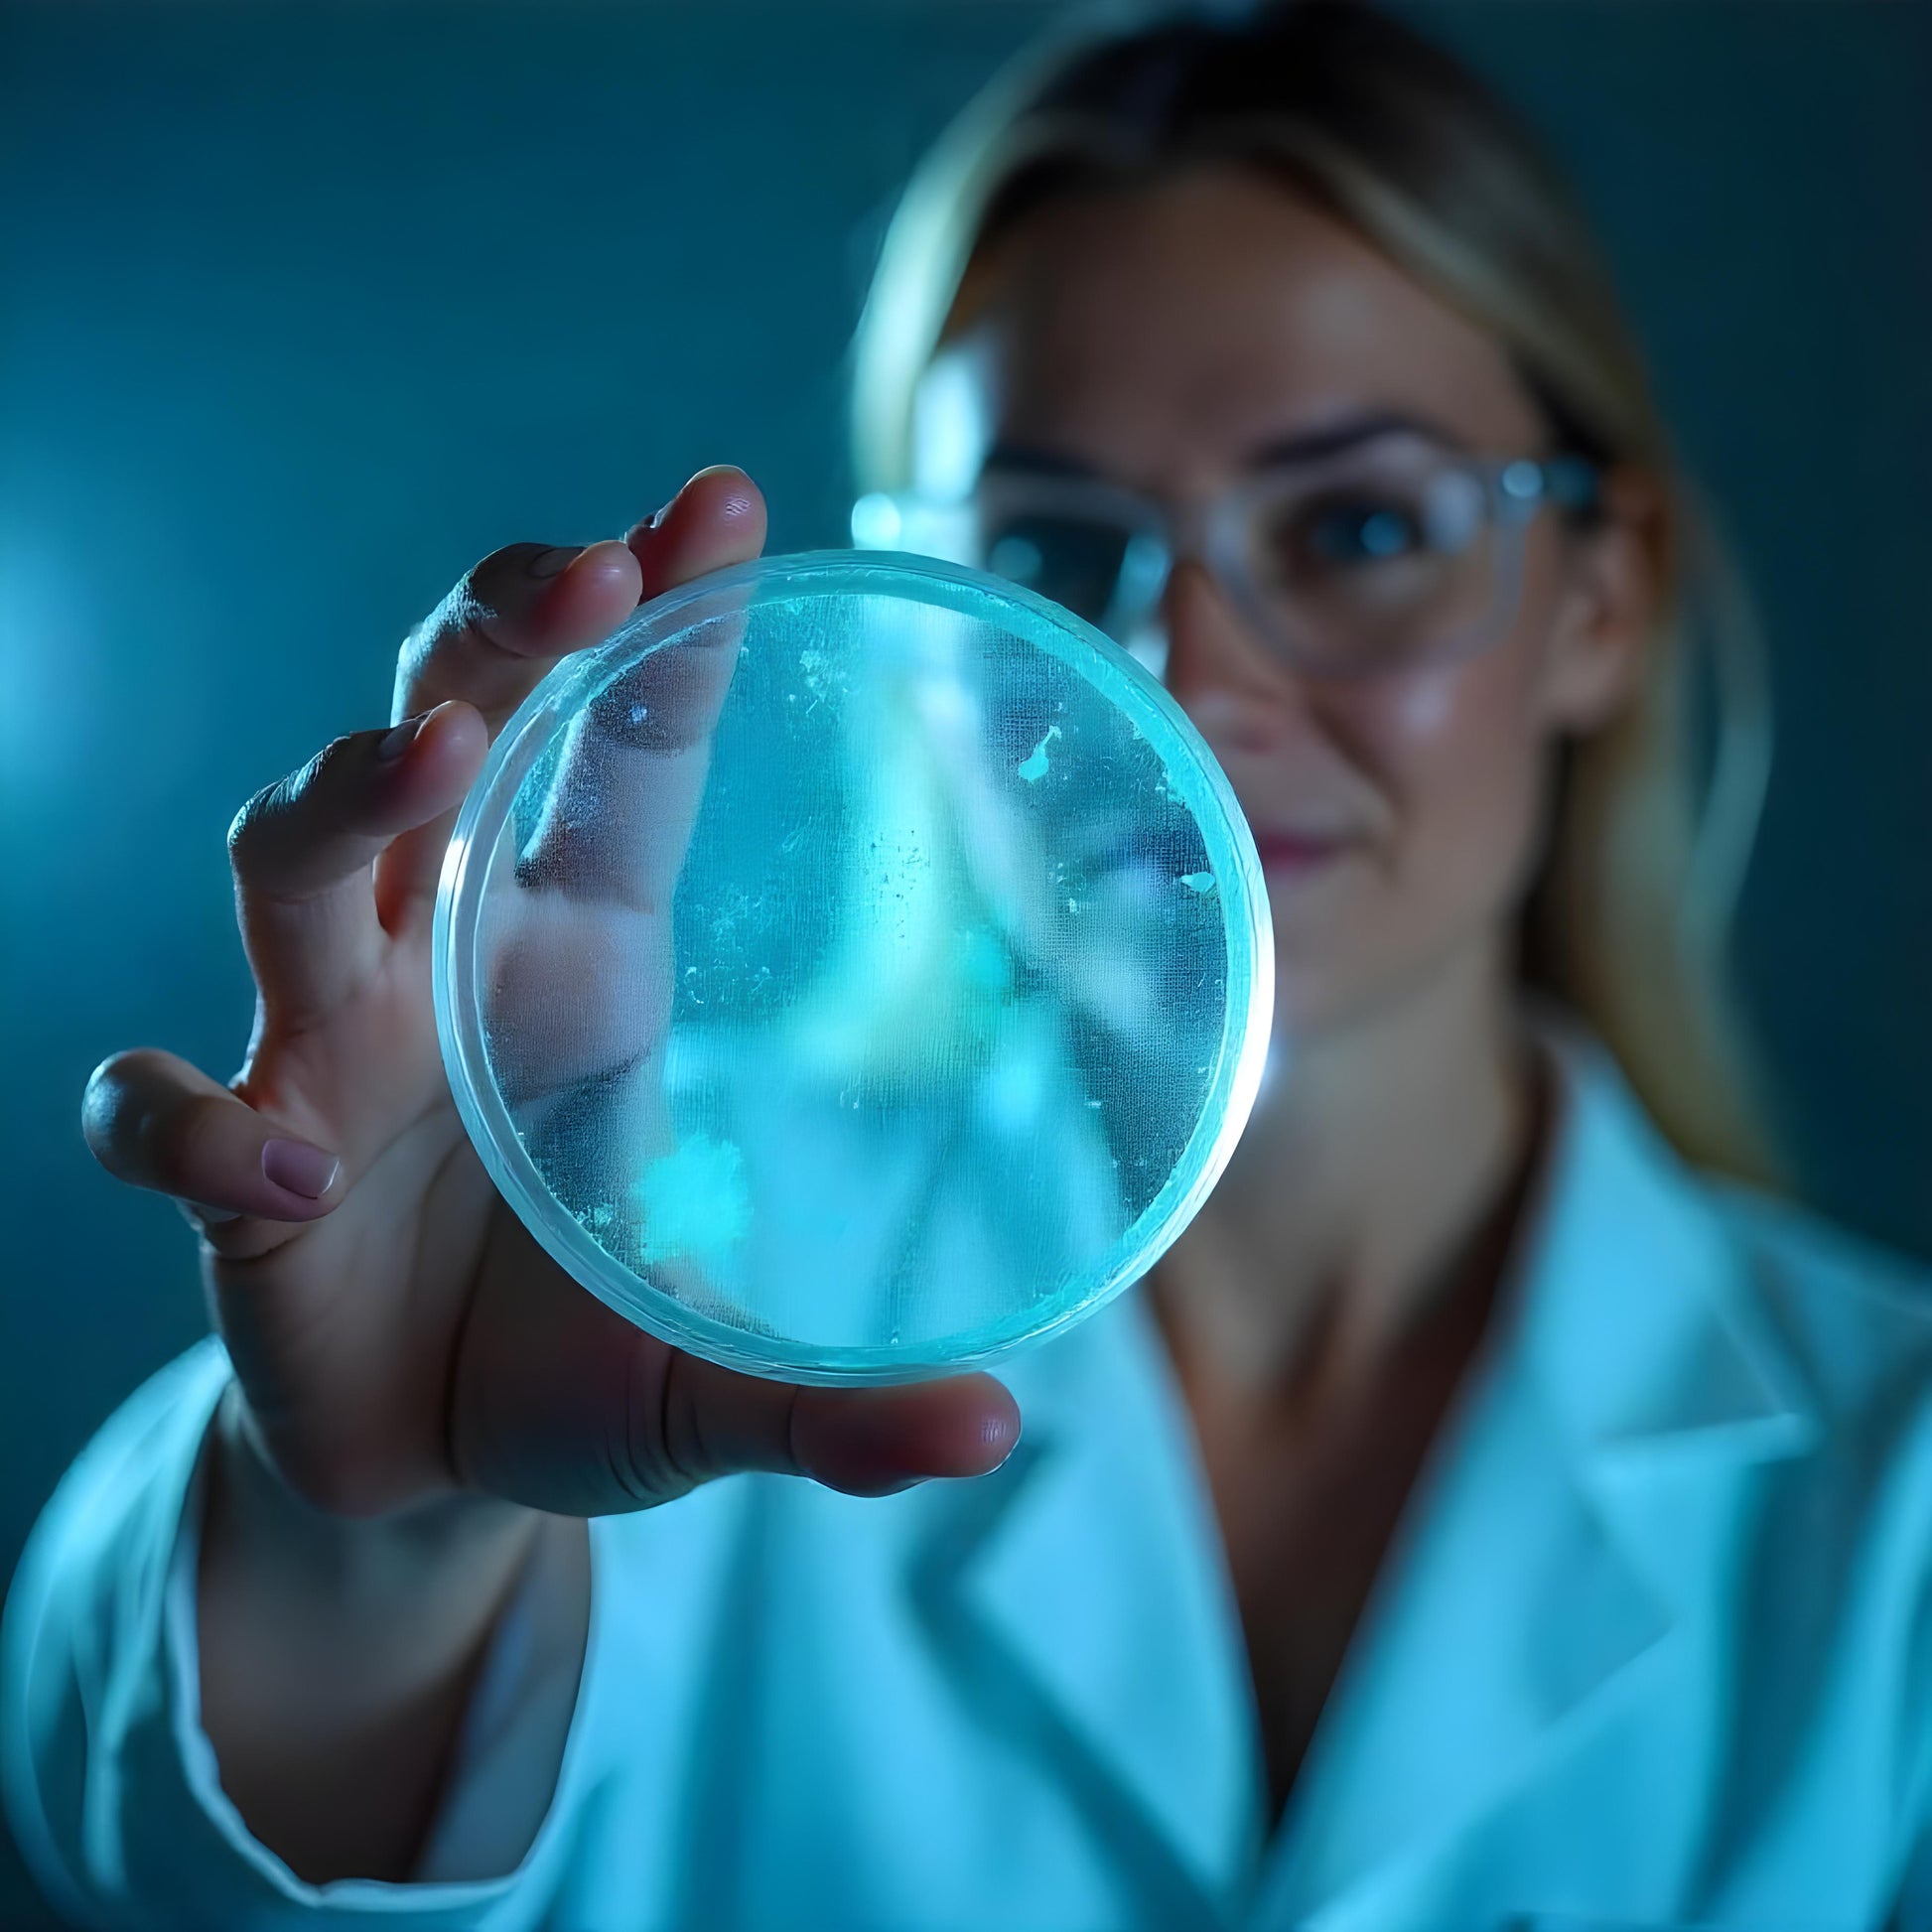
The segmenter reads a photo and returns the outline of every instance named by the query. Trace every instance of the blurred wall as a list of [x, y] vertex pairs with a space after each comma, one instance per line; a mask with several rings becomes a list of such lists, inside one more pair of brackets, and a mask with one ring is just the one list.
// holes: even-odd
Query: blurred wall
[[[771, 495], [775, 547], [840, 540], [845, 489], [838, 424], [844, 344], [894, 186], [945, 114], [1054, 8], [1013, 1], [354, 6], [292, 0], [273, 6], [17, 4], [0, 12], [0, 797], [8, 835], [0, 875], [0, 1567], [63, 1467], [114, 1401], [203, 1327], [190, 1239], [167, 1205], [126, 1195], [92, 1172], [74, 1123], [86, 1071], [117, 1045], [163, 1043], [225, 1075], [244, 1046], [250, 1008], [227, 897], [222, 832], [236, 805], [335, 734], [383, 719], [396, 640], [474, 557], [507, 540], [615, 533], [708, 460], [746, 463]], [[1411, 5], [1497, 75], [1550, 133], [1599, 215], [1689, 453], [1727, 509], [1772, 622], [1784, 733], [1766, 841], [1743, 920], [1748, 987], [1789, 1093], [1789, 1126], [1811, 1197], [1858, 1227], [1932, 1256], [1932, 888], [1926, 453], [1932, 450], [1932, 265], [1926, 254], [1928, 17], [1905, 3], [1594, 5]], [[0, 1871], [0, 1927], [38, 1922], [13, 1867]]]

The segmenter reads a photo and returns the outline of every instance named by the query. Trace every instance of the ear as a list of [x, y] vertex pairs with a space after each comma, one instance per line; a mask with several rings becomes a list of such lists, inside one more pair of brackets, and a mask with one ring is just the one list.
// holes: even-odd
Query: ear
[[1564, 583], [1545, 666], [1544, 713], [1551, 727], [1567, 735], [1587, 736], [1603, 726], [1623, 708], [1641, 681], [1648, 642], [1663, 594], [1665, 543], [1664, 499], [1657, 483], [1641, 471], [1618, 467], [1604, 478], [1602, 514], [1589, 528], [1564, 530]]

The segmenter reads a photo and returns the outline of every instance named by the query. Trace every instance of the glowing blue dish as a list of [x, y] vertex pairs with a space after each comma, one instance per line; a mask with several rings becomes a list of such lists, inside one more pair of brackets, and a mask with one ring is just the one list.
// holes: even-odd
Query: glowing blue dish
[[540, 1243], [584, 1287], [662, 1339], [743, 1371], [825, 1384], [901, 1380], [983, 1365], [1075, 1322], [1146, 1272], [1201, 1205], [1246, 1122], [1265, 1057], [1274, 970], [1265, 890], [1252, 841], [1223, 773], [1172, 699], [1127, 652], [1055, 605], [977, 572], [875, 552], [774, 557], [715, 575], [650, 603], [603, 647], [563, 661], [505, 726], [462, 814], [444, 868], [435, 925], [435, 1003], [447, 1069], [465, 1123], [494, 1182]]

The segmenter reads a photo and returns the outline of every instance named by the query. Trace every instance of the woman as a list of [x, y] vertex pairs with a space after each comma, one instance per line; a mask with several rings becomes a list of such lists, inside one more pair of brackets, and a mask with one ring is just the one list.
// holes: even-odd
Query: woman
[[559, 1275], [493, 1195], [450, 1108], [428, 1009], [427, 910], [450, 821], [494, 729], [555, 656], [605, 635], [640, 598], [759, 549], [762, 504], [738, 472], [707, 471], [621, 542], [497, 552], [405, 645], [391, 729], [345, 738], [240, 814], [232, 841], [241, 922], [261, 1001], [247, 1067], [228, 1088], [160, 1052], [120, 1054], [94, 1076], [84, 1120], [110, 1171], [180, 1198], [201, 1229], [219, 1333], [132, 1398], [69, 1475], [37, 1534], [9, 1611], [7, 1787], [24, 1844], [74, 1915], [224, 1925], [422, 1915], [448, 1925], [1932, 1925], [1924, 1563], [1932, 1521], [1923, 1290], [1904, 1271], [1682, 1164], [1765, 1172], [1714, 936], [1758, 777], [1747, 657], [1721, 623], [1718, 776], [1694, 811], [1683, 783], [1679, 649], [1711, 572], [1641, 376], [1574, 213], [1517, 132], [1457, 69], [1373, 13], [1323, 4], [1142, 32], [1055, 56], [989, 94], [914, 184], [887, 248], [858, 357], [863, 517], [1028, 576], [1149, 651], [1229, 771], [1270, 872], [1286, 1060], [1210, 1203], [1148, 1285], [1011, 1373], [897, 1391], [792, 1390], [738, 1379], [636, 1334]]

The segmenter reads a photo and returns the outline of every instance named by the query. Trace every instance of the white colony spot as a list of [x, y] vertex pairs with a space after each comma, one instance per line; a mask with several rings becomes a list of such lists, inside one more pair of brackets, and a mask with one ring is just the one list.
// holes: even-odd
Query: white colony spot
[[1058, 726], [1049, 726], [1030, 756], [1017, 766], [1017, 776], [1029, 783], [1036, 782], [1048, 772], [1050, 762], [1047, 748], [1050, 743], [1061, 736]]
[[1213, 874], [1206, 872], [1179, 875], [1179, 883], [1196, 894], [1205, 895], [1215, 891], [1215, 880]]
[[752, 1207], [743, 1155], [734, 1144], [699, 1133], [649, 1164], [629, 1188], [639, 1210], [642, 1259], [653, 1262], [688, 1256], [707, 1262], [721, 1261], [750, 1230]]

